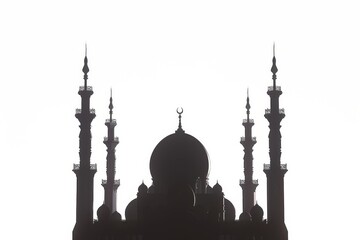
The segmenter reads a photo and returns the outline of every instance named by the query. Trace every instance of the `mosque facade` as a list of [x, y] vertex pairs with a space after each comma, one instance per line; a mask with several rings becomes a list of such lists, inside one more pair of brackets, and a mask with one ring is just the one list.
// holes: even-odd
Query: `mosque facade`
[[279, 107], [279, 97], [282, 93], [280, 86], [276, 86], [277, 72], [275, 54], [272, 60], [272, 86], [268, 87], [267, 93], [270, 97], [270, 108], [265, 110], [265, 117], [269, 122], [269, 148], [270, 164], [264, 164], [264, 171], [267, 177], [267, 216], [265, 220], [263, 209], [256, 203], [255, 194], [258, 181], [253, 179], [253, 147], [257, 139], [251, 135], [254, 122], [250, 117], [250, 106], [249, 95], [246, 100], [246, 117], [243, 121], [245, 135], [240, 142], [244, 148], [244, 179], [239, 181], [243, 192], [243, 210], [240, 216], [235, 216], [235, 209], [232, 203], [224, 197], [224, 193], [219, 183], [210, 186], [208, 182], [209, 161], [207, 151], [200, 141], [184, 131], [181, 122], [182, 109], [178, 109], [179, 121], [177, 130], [160, 141], [153, 151], [150, 160], [150, 171], [152, 178], [152, 185], [148, 187], [143, 182], [138, 188], [137, 197], [127, 205], [124, 218], [116, 209], [116, 196], [120, 181], [115, 178], [115, 149], [119, 142], [118, 138], [114, 134], [117, 123], [113, 116], [113, 104], [111, 95], [109, 107], [109, 118], [105, 122], [108, 132], [103, 141], [107, 148], [106, 169], [107, 180], [101, 180], [104, 188], [104, 203], [97, 210], [95, 220], [93, 211], [94, 181], [94, 176], [97, 170], [95, 164], [91, 164], [91, 123], [95, 116], [95, 110], [90, 108], [90, 98], [93, 93], [92, 87], [87, 85], [89, 68], [87, 56], [85, 56], [83, 69], [84, 77], [84, 85], [80, 87], [78, 92], [81, 97], [81, 108], [76, 110], [75, 116], [80, 121], [79, 152], [80, 162], [73, 165], [73, 171], [76, 175], [77, 184], [76, 197], [76, 221], [73, 231], [73, 240], [255, 240], [288, 240], [288, 235], [284, 217], [284, 176], [287, 171], [287, 165], [280, 162], [281, 150], [281, 143], [280, 122], [285, 117], [284, 110]]

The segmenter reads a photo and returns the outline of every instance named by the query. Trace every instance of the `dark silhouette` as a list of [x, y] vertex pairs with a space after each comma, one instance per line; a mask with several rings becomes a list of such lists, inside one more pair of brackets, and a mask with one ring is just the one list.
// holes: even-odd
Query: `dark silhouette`
[[287, 171], [287, 164], [281, 164], [280, 158], [281, 156], [281, 143], [280, 122], [285, 116], [284, 109], [279, 109], [279, 96], [282, 94], [281, 87], [276, 85], [276, 81], [277, 77], [276, 74], [278, 70], [276, 65], [275, 50], [275, 46], [274, 44], [273, 64], [271, 69], [273, 82], [273, 86], [268, 87], [267, 93], [270, 97], [271, 101], [270, 109], [266, 109], [265, 113], [265, 117], [269, 122], [270, 133], [269, 134], [269, 148], [270, 164], [264, 164], [264, 171], [267, 177], [267, 202], [268, 224], [273, 229], [271, 232], [271, 239], [288, 240], [288, 235], [284, 220], [284, 176]]
[[[109, 109], [109, 113], [110, 117], [105, 122], [106, 127], [107, 125], [108, 131], [108, 136], [104, 138], [104, 143], [107, 148], [107, 163], [106, 167], [107, 179], [102, 181], [102, 185], [104, 188], [105, 193], [104, 198], [104, 204], [110, 209], [110, 213], [116, 212], [117, 189], [120, 184], [120, 180], [115, 180], [115, 175], [116, 171], [115, 166], [116, 166], [115, 161], [116, 160], [115, 153], [115, 149], [119, 142], [119, 140], [114, 134], [114, 129], [117, 124], [116, 120], [112, 118], [113, 111], [112, 94], [112, 89], [111, 91]], [[122, 216], [119, 214], [120, 218]]]
[[115, 148], [119, 142], [114, 133], [116, 122], [112, 117], [113, 112], [112, 93], [110, 99], [110, 117], [105, 124], [108, 129], [108, 135], [104, 140], [107, 150], [107, 179], [102, 182], [105, 192], [104, 204], [97, 209], [97, 220], [93, 220], [93, 178], [96, 171], [96, 165], [90, 164], [91, 146], [91, 123], [95, 116], [95, 111], [90, 108], [90, 97], [93, 93], [92, 88], [87, 86], [88, 62], [85, 53], [84, 68], [84, 86], [80, 87], [79, 94], [82, 100], [81, 109], [76, 111], [76, 116], [80, 122], [80, 164], [74, 164], [74, 171], [77, 177], [77, 189], [76, 222], [73, 232], [73, 240], [126, 240], [130, 239], [149, 240], [210, 240], [225, 239], [248, 240], [287, 240], [287, 232], [284, 220], [284, 201], [283, 178], [286, 171], [286, 165], [280, 164], [281, 147], [280, 122], [285, 115], [279, 108], [278, 100], [281, 90], [276, 84], [276, 61], [274, 55], [272, 68], [273, 76], [273, 86], [268, 89], [271, 100], [271, 109], [266, 111], [265, 117], [269, 120], [270, 126], [269, 142], [270, 150], [270, 164], [265, 164], [265, 172], [268, 179], [267, 190], [268, 200], [268, 220], [263, 219], [264, 211], [255, 201], [254, 196], [257, 181], [252, 179], [252, 148], [256, 141], [251, 134], [253, 120], [249, 118], [250, 110], [249, 97], [247, 97], [247, 118], [243, 122], [245, 129], [245, 137], [241, 139], [241, 143], [244, 147], [244, 168], [245, 180], [241, 180], [240, 184], [243, 189], [243, 213], [236, 219], [234, 206], [224, 195], [221, 185], [217, 182], [212, 188], [208, 183], [209, 162], [207, 152], [201, 142], [184, 131], [181, 122], [183, 110], [178, 108], [179, 120], [178, 129], [172, 134], [160, 141], [153, 151], [150, 161], [150, 170], [153, 182], [149, 188], [142, 182], [138, 188], [137, 197], [129, 203], [125, 211], [125, 221], [116, 210], [116, 192], [119, 185], [119, 180], [115, 180]]
[[245, 180], [240, 180], [240, 185], [243, 191], [243, 212], [250, 212], [251, 208], [255, 205], [255, 191], [258, 184], [258, 180], [253, 180], [253, 157], [252, 153], [253, 151], [253, 147], [256, 143], [256, 138], [252, 136], [252, 127], [254, 124], [254, 120], [249, 118], [250, 112], [249, 94], [247, 90], [247, 101], [246, 108], [247, 118], [243, 120], [243, 125], [245, 128], [245, 137], [241, 137], [241, 143], [244, 148], [244, 172]]

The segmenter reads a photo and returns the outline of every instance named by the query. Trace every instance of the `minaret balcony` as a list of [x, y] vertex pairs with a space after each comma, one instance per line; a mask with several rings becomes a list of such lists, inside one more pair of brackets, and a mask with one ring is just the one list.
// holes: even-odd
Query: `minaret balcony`
[[117, 123], [116, 119], [106, 119], [105, 123], [107, 124], [116, 125]]
[[[118, 179], [116, 180], [114, 180], [114, 185], [120, 185], [120, 180]], [[102, 185], [106, 185], [107, 184], [107, 180], [102, 180]]]
[[247, 122], [252, 123], [254, 123], [254, 120], [253, 119], [249, 119], [249, 122], [248, 119], [243, 119], [243, 123], [249, 123]]
[[[246, 180], [240, 180], [240, 185], [245, 185], [246, 184]], [[257, 185], [258, 185], [258, 180], [252, 180], [252, 184]]]
[[85, 86], [80, 86], [79, 89], [80, 92], [85, 91], [89, 91], [93, 91], [93, 90], [92, 86], [87, 86], [86, 89], [87, 90], [85, 90]]
[[73, 170], [79, 170], [80, 168], [80, 164], [73, 164]]
[[[241, 142], [245, 142], [246, 141], [246, 137], [241, 137]], [[251, 138], [252, 142], [256, 142], [256, 137], [253, 137]]]
[[[73, 169], [74, 171], [79, 170], [80, 170], [80, 164], [73, 164]], [[97, 165], [95, 164], [90, 164], [90, 170], [97, 170]]]
[[[285, 114], [285, 112], [284, 108], [280, 108], [282, 109], [279, 109], [279, 114]], [[265, 114], [271, 114], [271, 109], [265, 109]]]
[[[275, 90], [277, 91], [281, 91], [281, 86], [275, 86]], [[268, 91], [274, 91], [274, 86], [269, 86], [268, 89]]]
[[[119, 142], [119, 138], [118, 137], [114, 137], [114, 142], [118, 142], [117, 143]], [[110, 139], [108, 137], [104, 137], [104, 142], [106, 142]]]
[[[76, 114], [81, 114], [82, 113], [82, 109], [76, 109]], [[90, 114], [95, 114], [95, 108], [94, 110], [93, 108], [89, 110]]]
[[[280, 170], [287, 170], [287, 164], [280, 164]], [[271, 165], [270, 167], [271, 164], [264, 164], [264, 170], [270, 170], [271, 169]]]

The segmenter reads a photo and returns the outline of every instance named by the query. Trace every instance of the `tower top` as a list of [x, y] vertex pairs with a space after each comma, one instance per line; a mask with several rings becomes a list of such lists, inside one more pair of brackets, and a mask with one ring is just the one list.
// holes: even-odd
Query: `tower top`
[[112, 87], [110, 90], [110, 99], [109, 108], [110, 112], [109, 110], [110, 117], [110, 121], [112, 121], [113, 107], [114, 109], [113, 105], [112, 92]]
[[87, 52], [87, 46], [85, 43], [85, 50], [84, 65], [82, 70], [84, 74], [84, 86], [86, 90], [87, 87], [87, 81], [88, 77], [87, 75], [89, 71], [88, 65]]
[[176, 133], [182, 133], [186, 132], [182, 129], [182, 125], [181, 120], [182, 116], [181, 116], [183, 112], [183, 108], [182, 107], [178, 107], [176, 110], [176, 112], [177, 112], [179, 116], [178, 115], [179, 121], [178, 130], [177, 128]]
[[249, 120], [250, 109], [251, 107], [249, 101], [249, 88], [247, 88], [247, 101], [246, 106], [247, 112], [246, 110], [247, 116], [247, 120]]
[[278, 70], [277, 66], [276, 65], [275, 49], [275, 42], [273, 45], [273, 55], [272, 64], [271, 71], [273, 74], [272, 78], [273, 80], [273, 84], [275, 88], [276, 85], [276, 81], [277, 77], [276, 74]]

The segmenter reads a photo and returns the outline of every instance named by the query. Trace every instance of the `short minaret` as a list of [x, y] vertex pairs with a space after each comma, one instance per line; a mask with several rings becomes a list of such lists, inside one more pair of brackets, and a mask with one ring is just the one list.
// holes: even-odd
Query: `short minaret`
[[270, 109], [266, 109], [265, 113], [265, 117], [269, 122], [269, 126], [270, 130], [269, 135], [269, 148], [270, 164], [264, 164], [264, 171], [267, 177], [267, 218], [268, 222], [272, 227], [271, 231], [273, 235], [271, 239], [282, 240], [288, 240], [288, 233], [285, 225], [284, 216], [284, 176], [287, 171], [287, 167], [286, 164], [281, 164], [280, 157], [281, 159], [281, 143], [280, 122], [285, 116], [284, 109], [279, 109], [279, 97], [282, 93], [280, 86], [275, 85], [277, 77], [276, 74], [278, 70], [276, 65], [275, 50], [275, 45], [274, 47], [274, 55], [272, 61], [271, 73], [272, 72], [273, 85], [269, 87], [267, 93], [270, 97]]
[[112, 92], [111, 90], [109, 109], [109, 115], [110, 115], [109, 119], [106, 119], [105, 124], [108, 129], [108, 136], [104, 138], [104, 141], [103, 141], [107, 148], [107, 162], [106, 167], [107, 179], [102, 181], [102, 185], [104, 188], [105, 193], [104, 202], [109, 208], [111, 213], [116, 212], [117, 190], [120, 184], [120, 180], [115, 180], [116, 167], [115, 162], [116, 162], [115, 149], [119, 142], [118, 137], [114, 137], [114, 129], [117, 124], [116, 120], [112, 118], [113, 110], [113, 105]]
[[247, 118], [243, 120], [243, 125], [245, 129], [245, 137], [241, 137], [240, 143], [244, 146], [244, 173], [245, 179], [240, 181], [240, 185], [243, 191], [243, 212], [248, 212], [249, 214], [251, 209], [255, 204], [255, 191], [258, 184], [258, 180], [253, 180], [253, 157], [252, 153], [253, 151], [253, 147], [256, 143], [256, 138], [252, 136], [252, 128], [254, 124], [254, 120], [250, 118], [250, 110], [249, 95], [247, 91], [247, 101], [246, 108]]
[[85, 52], [84, 65], [82, 70], [84, 74], [84, 86], [80, 86], [78, 93], [81, 97], [81, 108], [76, 110], [75, 116], [79, 120], [80, 124], [79, 147], [80, 164], [74, 164], [73, 170], [77, 178], [77, 189], [76, 212], [76, 224], [73, 233], [73, 239], [78, 240], [86, 239], [87, 234], [86, 229], [88, 225], [93, 223], [93, 183], [94, 175], [96, 172], [96, 164], [90, 164], [91, 150], [91, 123], [95, 116], [95, 110], [90, 108], [90, 97], [93, 93], [92, 87], [87, 85], [88, 73], [89, 72], [87, 55]]

